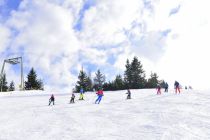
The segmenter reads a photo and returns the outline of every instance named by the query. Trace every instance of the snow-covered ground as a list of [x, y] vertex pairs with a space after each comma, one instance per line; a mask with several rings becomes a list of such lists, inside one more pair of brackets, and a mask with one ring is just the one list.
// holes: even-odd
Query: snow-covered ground
[[39, 91], [5, 93], [1, 93], [0, 98], [0, 140], [205, 140], [210, 140], [210, 91], [204, 91], [186, 90], [177, 96], [172, 89], [168, 93], [164, 93], [161, 95], [156, 95], [155, 89], [148, 90], [131, 90], [132, 94], [132, 99], [127, 101], [125, 91], [106, 92], [100, 104], [94, 104], [96, 97], [96, 93], [85, 93], [85, 101], [78, 101], [79, 94], [76, 95], [76, 104], [69, 104], [70, 97], [70, 93], [63, 94], [55, 93], [56, 105], [54, 106], [48, 106], [48, 100], [51, 93]]

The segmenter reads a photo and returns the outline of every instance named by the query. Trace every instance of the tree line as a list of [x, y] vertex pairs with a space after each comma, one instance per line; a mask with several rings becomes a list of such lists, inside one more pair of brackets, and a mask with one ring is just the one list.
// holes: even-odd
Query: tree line
[[[37, 79], [37, 75], [35, 70], [33, 69], [35, 68], [31, 68], [31, 69], [28, 74], [27, 76], [27, 80], [25, 81], [24, 88], [26, 90], [44, 90], [44, 86], [42, 81], [41, 79]], [[14, 81], [11, 81], [8, 87], [7, 77], [6, 79], [6, 74], [4, 73], [0, 80], [1, 81], [0, 83], [0, 87], [2, 87], [2, 91], [4, 92], [9, 91], [14, 91], [15, 89], [15, 85]]]
[[105, 91], [110, 90], [122, 90], [130, 88], [131, 89], [135, 89], [152, 88], [156, 88], [158, 83], [159, 84], [163, 87], [165, 86], [165, 81], [163, 80], [158, 80], [158, 76], [157, 73], [155, 73], [151, 72], [150, 77], [151, 78], [146, 79], [146, 76], [145, 71], [141, 62], [141, 60], [140, 62], [136, 56], [135, 56], [131, 62], [127, 59], [125, 67], [124, 75], [116, 75], [115, 79], [113, 81], [109, 81], [107, 82], [104, 74], [98, 69], [92, 81], [91, 75], [87, 75], [85, 71], [83, 69], [79, 72], [78, 79], [78, 80], [75, 87], [75, 92], [79, 92], [82, 87], [85, 91], [93, 91], [94, 89], [96, 90], [100, 87], [102, 87]]
[[[83, 69], [79, 71], [78, 80], [74, 89], [75, 92], [79, 92], [82, 87], [85, 91], [91, 91], [96, 90], [100, 87], [104, 89], [105, 91], [110, 90], [122, 90], [130, 88], [131, 89], [155, 88], [156, 88], [158, 83], [159, 84], [164, 88], [165, 84], [164, 80], [159, 80], [158, 77], [157, 73], [155, 73], [151, 72], [150, 76], [147, 80], [146, 77], [145, 71], [141, 62], [141, 60], [140, 62], [136, 56], [132, 59], [131, 63], [127, 58], [127, 60], [125, 66], [125, 68], [124, 75], [119, 75], [121, 74], [116, 75], [114, 80], [110, 81], [106, 81], [106, 78], [104, 74], [98, 69], [95, 73], [95, 75], [93, 79], [90, 74], [88, 76], [87, 74]], [[24, 90], [44, 90], [44, 86], [42, 81], [41, 79], [37, 79], [37, 75], [35, 70], [34, 69], [32, 67], [27, 76], [27, 80], [25, 82]], [[3, 74], [2, 78], [0, 80], [0, 86], [2, 87], [2, 91], [14, 91], [15, 89], [14, 83], [12, 80], [9, 85], [9, 87], [6, 78], [6, 74]]]

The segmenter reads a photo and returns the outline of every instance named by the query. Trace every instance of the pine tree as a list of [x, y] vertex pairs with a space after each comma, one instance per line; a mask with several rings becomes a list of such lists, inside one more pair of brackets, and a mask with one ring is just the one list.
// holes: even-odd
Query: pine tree
[[103, 85], [103, 90], [105, 91], [109, 91], [112, 90], [110, 91], [117, 89], [114, 87], [114, 83], [110, 81], [107, 83], [106, 81]]
[[38, 81], [37, 79], [37, 75], [34, 69], [35, 68], [32, 68], [27, 76], [27, 81], [25, 81], [25, 89], [28, 90], [43, 90], [44, 89], [43, 86], [43, 82], [39, 79]]
[[143, 67], [141, 63], [138, 59], [139, 58], [135, 57], [134, 58], [131, 64], [131, 68], [132, 76], [131, 87], [135, 89], [138, 89], [145, 88], [146, 81], [145, 76], [145, 70], [144, 72]]
[[38, 78], [37, 83], [38, 81], [37, 85], [37, 89], [42, 90], [44, 90], [44, 87], [43, 82], [40, 78], [39, 80]]
[[87, 91], [92, 91], [93, 89], [93, 84], [90, 76], [88, 76], [87, 79]]
[[15, 89], [14, 82], [12, 80], [9, 86], [9, 91], [14, 91]]
[[0, 80], [0, 87], [1, 87], [3, 92], [6, 92], [8, 89], [7, 83], [6, 74], [4, 73]]
[[157, 81], [159, 82], [161, 87], [164, 88], [166, 87], [166, 82], [163, 80], [159, 80], [161, 81]]
[[94, 79], [94, 84], [97, 90], [99, 87], [103, 87], [103, 85], [105, 81], [105, 77], [100, 71], [99, 69], [95, 74], [96, 74], [95, 78]]
[[116, 78], [113, 83], [115, 90], [121, 90], [125, 89], [124, 86], [124, 82], [121, 76], [122, 75], [117, 75]]
[[82, 70], [84, 69], [82, 69], [79, 74], [77, 83], [76, 87], [76, 91], [79, 92], [82, 87], [84, 91], [87, 91], [88, 83], [88, 79], [87, 74]]
[[91, 76], [91, 73], [89, 71], [89, 75], [87, 77], [87, 91], [92, 91], [93, 89], [93, 84]]
[[128, 59], [127, 59], [125, 67], [126, 67], [126, 69], [124, 73], [124, 77], [125, 85], [126, 88], [130, 88], [132, 81], [132, 74], [131, 65]]
[[145, 88], [146, 82], [145, 75], [145, 71], [144, 73], [143, 67], [141, 63], [138, 59], [137, 57], [134, 57], [132, 63], [130, 64], [128, 59], [125, 66], [126, 68], [124, 75], [124, 78], [126, 86], [124, 87], [129, 88], [137, 89], [141, 88]]
[[152, 71], [150, 77], [147, 82], [147, 86], [145, 87], [150, 88], [156, 88], [159, 82], [158, 77], [156, 73], [152, 73]]

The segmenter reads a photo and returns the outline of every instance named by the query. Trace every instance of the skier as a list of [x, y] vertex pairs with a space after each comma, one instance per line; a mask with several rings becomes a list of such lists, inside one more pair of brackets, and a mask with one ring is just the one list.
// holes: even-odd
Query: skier
[[52, 94], [49, 100], [49, 104], [50, 106], [52, 101], [54, 106], [54, 103], [55, 99], [53, 94]]
[[131, 94], [130, 89], [127, 89], [127, 93], [125, 94], [129, 94], [127, 96], [127, 99], [131, 99]]
[[180, 92], [180, 87], [179, 82], [175, 81], [174, 85], [175, 89], [176, 94], [178, 90], [179, 94]]
[[98, 105], [99, 104], [103, 96], [103, 91], [100, 87], [96, 94], [98, 95], [98, 97], [95, 102], [96, 105], [98, 101]]
[[165, 86], [165, 92], [168, 92], [168, 83], [166, 81]]
[[71, 98], [70, 103], [76, 103], [74, 102], [75, 96], [75, 94], [73, 92]]
[[80, 90], [80, 95], [79, 100], [84, 100], [84, 91], [82, 87]]
[[160, 94], [161, 94], [161, 87], [158, 83], [156, 90], [157, 88], [157, 95]]

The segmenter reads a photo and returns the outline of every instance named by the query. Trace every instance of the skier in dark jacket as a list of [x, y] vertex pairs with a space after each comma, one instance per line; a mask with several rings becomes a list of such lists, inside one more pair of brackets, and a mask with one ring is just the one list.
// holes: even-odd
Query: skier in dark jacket
[[127, 99], [131, 99], [131, 94], [130, 89], [127, 89], [127, 93], [125, 94], [129, 94], [127, 96]]
[[174, 85], [175, 89], [176, 94], [178, 90], [179, 94], [180, 92], [180, 87], [179, 82], [175, 81]]
[[70, 103], [76, 103], [74, 102], [75, 96], [75, 94], [73, 92], [71, 98]]
[[168, 92], [168, 83], [166, 81], [165, 86], [165, 92]]
[[49, 100], [49, 104], [50, 106], [52, 101], [54, 106], [54, 103], [55, 99], [53, 94], [52, 94]]

